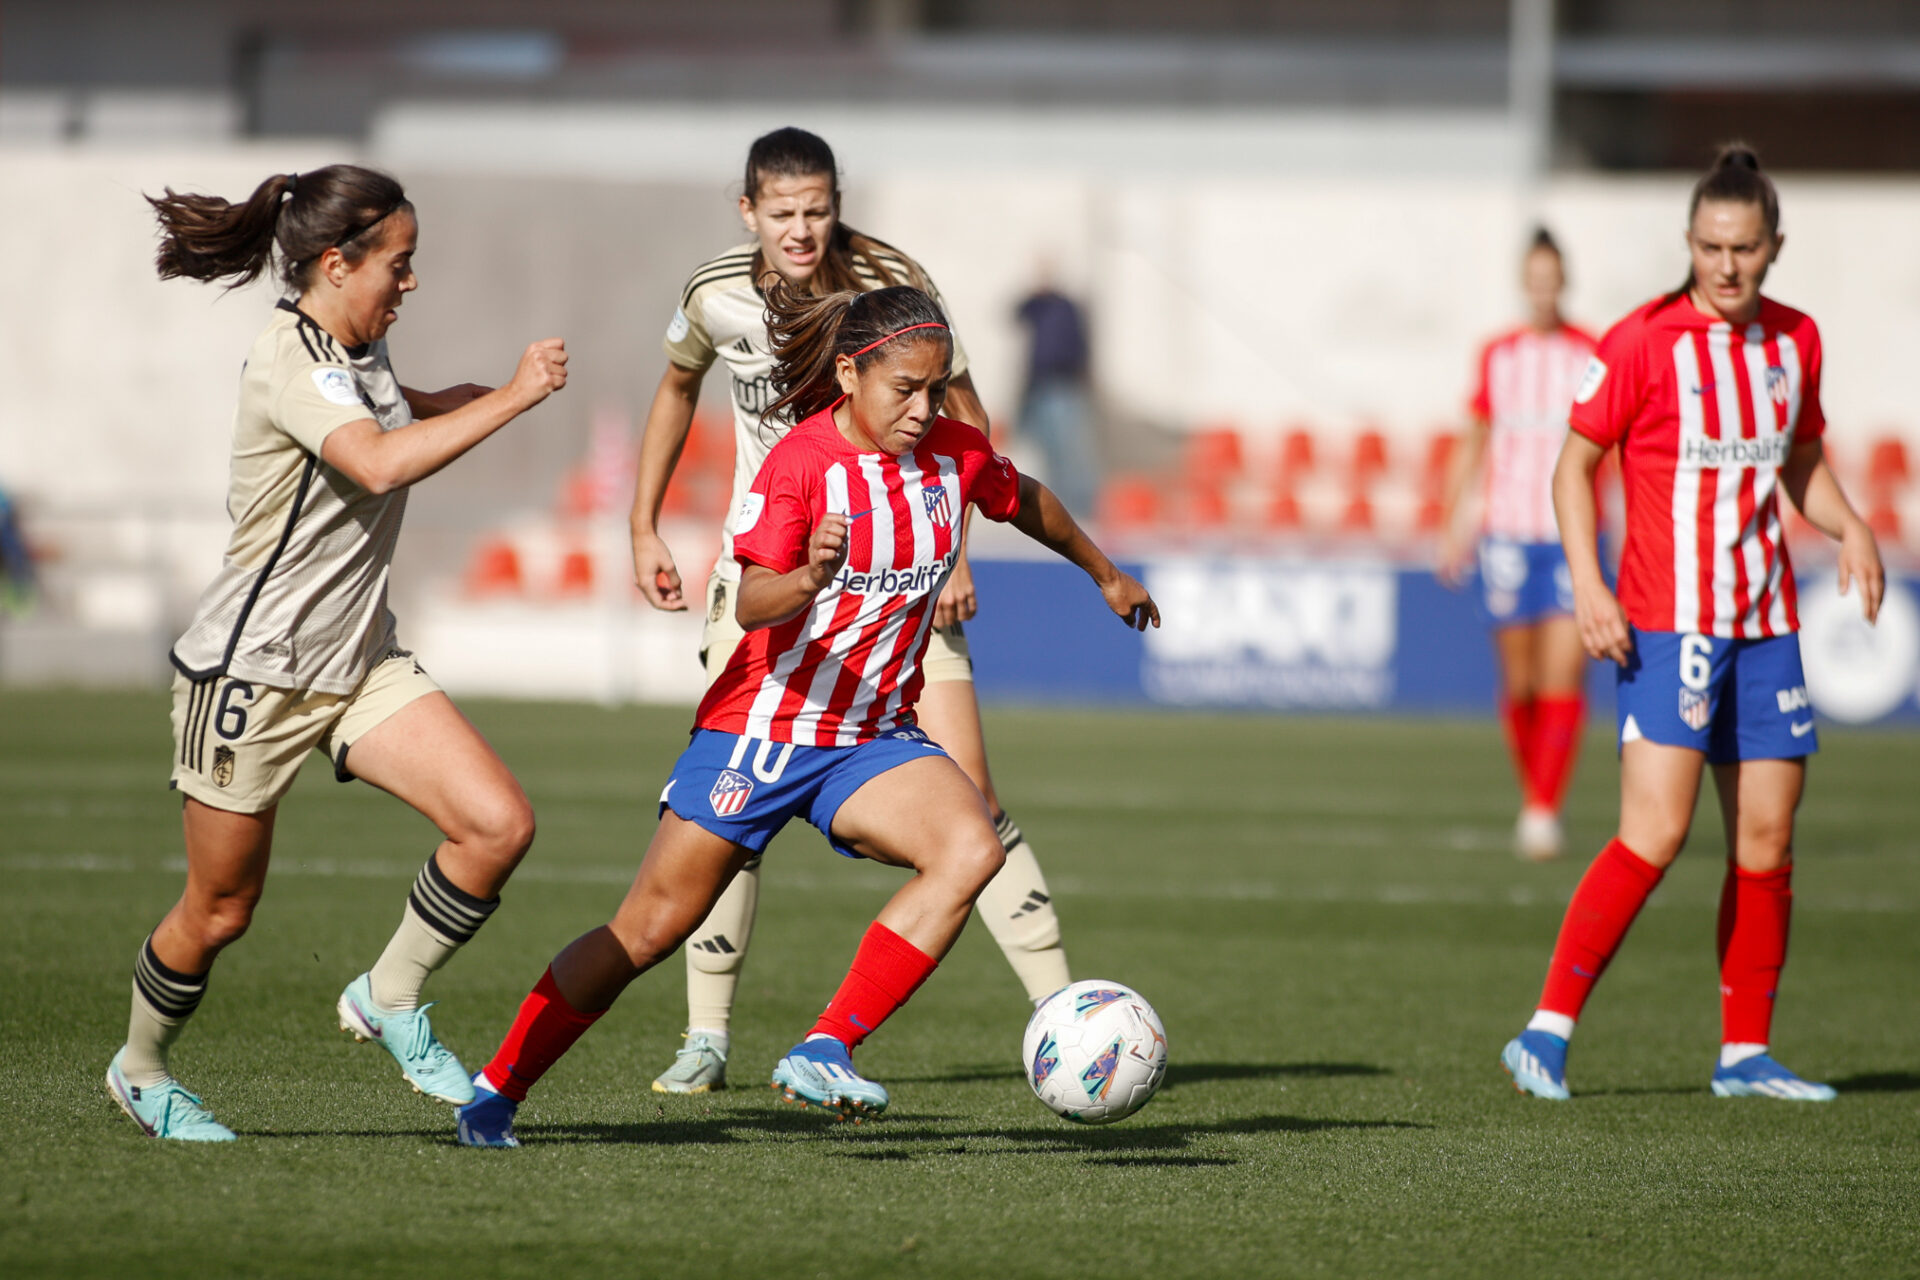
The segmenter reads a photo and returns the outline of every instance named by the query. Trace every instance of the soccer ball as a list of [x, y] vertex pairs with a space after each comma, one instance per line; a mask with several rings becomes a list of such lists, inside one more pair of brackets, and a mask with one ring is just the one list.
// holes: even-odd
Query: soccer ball
[[1108, 1124], [1138, 1112], [1152, 1097], [1165, 1077], [1168, 1044], [1159, 1016], [1143, 998], [1125, 986], [1104, 980], [1085, 980], [1067, 986], [1042, 1002], [1031, 1017], [1024, 1036], [1023, 1055], [1029, 1084], [1041, 1102], [1067, 1120], [1085, 1124]]

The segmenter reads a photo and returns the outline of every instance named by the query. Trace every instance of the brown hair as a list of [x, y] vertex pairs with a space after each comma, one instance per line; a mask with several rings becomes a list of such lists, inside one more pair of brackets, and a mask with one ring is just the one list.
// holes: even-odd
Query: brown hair
[[1534, 252], [1550, 252], [1558, 259], [1564, 260], [1564, 256], [1558, 243], [1548, 228], [1543, 225], [1537, 225], [1529, 241], [1526, 252], [1530, 254]]
[[927, 293], [910, 286], [895, 286], [869, 291], [842, 290], [820, 296], [802, 292], [783, 278], [772, 283], [766, 291], [768, 328], [774, 363], [770, 379], [779, 396], [762, 415], [762, 421], [788, 412], [795, 423], [833, 405], [841, 394], [833, 372], [838, 355], [853, 356], [856, 370], [863, 370], [896, 345], [885, 339], [913, 325], [938, 325], [905, 336], [899, 341], [942, 341], [951, 361], [952, 336], [940, 307]]
[[[1688, 208], [1689, 230], [1700, 205], [1708, 201], [1748, 204], [1759, 207], [1769, 237], [1777, 236], [1780, 215], [1777, 191], [1771, 179], [1762, 169], [1757, 152], [1742, 141], [1721, 145], [1712, 165], [1693, 186]], [[1669, 305], [1685, 297], [1697, 282], [1690, 266], [1686, 280], [1663, 300], [1663, 305]]]
[[[883, 287], [906, 285], [928, 291], [931, 283], [916, 263], [891, 245], [849, 227], [837, 219], [819, 265], [806, 288], [820, 295], [867, 289], [876, 277]], [[841, 194], [836, 159], [829, 145], [821, 137], [800, 128], [786, 127], [762, 135], [751, 144], [746, 162], [743, 190], [749, 202], [757, 201], [762, 187], [768, 178], [826, 176], [837, 214]]]
[[243, 203], [234, 204], [215, 196], [176, 193], [168, 187], [162, 197], [145, 197], [156, 212], [162, 230], [155, 264], [162, 280], [181, 277], [203, 281], [229, 279], [229, 289], [250, 283], [264, 273], [278, 248], [280, 281], [290, 288], [304, 285], [312, 264], [329, 248], [338, 248], [349, 264], [357, 264], [380, 239], [377, 230], [392, 213], [413, 210], [399, 182], [387, 174], [354, 165], [332, 165], [303, 174], [280, 174], [265, 179]]

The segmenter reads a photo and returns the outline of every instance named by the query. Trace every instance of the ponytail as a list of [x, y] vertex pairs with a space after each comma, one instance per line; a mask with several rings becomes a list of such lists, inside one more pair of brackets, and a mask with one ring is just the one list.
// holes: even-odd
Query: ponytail
[[762, 415], [762, 421], [784, 417], [795, 423], [832, 406], [841, 396], [834, 369], [838, 356], [851, 356], [858, 371], [881, 359], [889, 339], [919, 325], [923, 330], [903, 341], [943, 341], [951, 358], [952, 340], [944, 313], [928, 294], [912, 286], [896, 286], [869, 291], [841, 290], [823, 295], [807, 294], [771, 272], [763, 286], [767, 304], [767, 322], [774, 363], [770, 379], [779, 396]]
[[[1756, 151], [1742, 141], [1722, 145], [1709, 169], [1694, 185], [1688, 208], [1689, 229], [1700, 205], [1706, 201], [1750, 204], [1759, 208], [1769, 237], [1777, 236], [1780, 218], [1778, 194], [1772, 180], [1763, 170]], [[1662, 299], [1661, 306], [1670, 305], [1684, 298], [1697, 283], [1691, 268], [1680, 287]]]
[[216, 196], [179, 194], [167, 187], [162, 197], [146, 197], [161, 224], [156, 266], [160, 279], [227, 280], [230, 290], [250, 283], [262, 276], [278, 250], [280, 282], [289, 289], [305, 286], [312, 266], [328, 248], [338, 248], [349, 264], [357, 264], [378, 241], [377, 229], [393, 213], [413, 210], [400, 184], [387, 174], [353, 165], [333, 165], [305, 174], [281, 174], [265, 179], [243, 203], [233, 204]]

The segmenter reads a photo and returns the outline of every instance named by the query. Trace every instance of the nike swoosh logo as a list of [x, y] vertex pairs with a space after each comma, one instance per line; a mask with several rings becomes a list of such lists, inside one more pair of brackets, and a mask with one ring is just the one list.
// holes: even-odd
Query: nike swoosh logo
[[1706, 381], [1697, 386], [1690, 388], [1692, 394], [1701, 395], [1715, 388], [1716, 383], [1712, 381]]
[[1796, 738], [1804, 736], [1814, 728], [1814, 723], [1810, 720], [1805, 722], [1795, 722], [1790, 725], [1791, 732]]

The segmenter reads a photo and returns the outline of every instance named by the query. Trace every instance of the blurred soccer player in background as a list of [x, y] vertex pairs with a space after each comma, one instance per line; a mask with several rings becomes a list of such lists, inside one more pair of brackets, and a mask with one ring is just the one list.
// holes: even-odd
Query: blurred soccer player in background
[[[1761, 295], [1761, 285], [1783, 245], [1776, 190], [1751, 149], [1727, 146], [1692, 191], [1686, 240], [1692, 267], [1682, 287], [1635, 310], [1605, 335], [1576, 395], [1570, 434], [1554, 475], [1556, 509], [1574, 584], [1577, 622], [1587, 652], [1616, 662], [1621, 770], [1620, 830], [1586, 872], [1566, 912], [1536, 1014], [1501, 1057], [1517, 1088], [1539, 1097], [1566, 1099], [1566, 1048], [1584, 1004], [1643, 904], [1686, 841], [1704, 766], [1711, 764], [1728, 844], [1718, 926], [1722, 1043], [1709, 1083], [1715, 1095], [1825, 1101], [1833, 1088], [1802, 1079], [1769, 1055], [1771, 1021], [1788, 941], [1795, 813], [1817, 742], [1801, 664], [1794, 578], [1783, 536], [1782, 489], [1812, 526], [1839, 542], [1839, 589], [1858, 588], [1865, 618], [1875, 620], [1885, 581], [1874, 536], [1849, 504], [1823, 456], [1822, 341], [1812, 318]], [[1628, 520], [1617, 597], [1600, 573], [1593, 478], [1606, 449], [1620, 448]]]
[[[649, 411], [640, 453], [631, 522], [636, 583], [654, 608], [687, 609], [682, 577], [657, 525], [665, 494], [689, 433], [704, 376], [717, 360], [724, 360], [731, 376], [735, 455], [732, 501], [722, 532], [722, 550], [705, 587], [706, 621], [701, 653], [709, 684], [723, 671], [744, 633], [734, 618], [739, 572], [732, 543], [752, 479], [791, 422], [767, 411], [775, 398], [763, 289], [772, 279], [818, 293], [911, 285], [940, 298], [924, 270], [904, 253], [841, 222], [837, 165], [827, 142], [801, 129], [783, 128], [757, 138], [748, 154], [739, 212], [752, 239], [694, 269], [668, 327], [664, 346], [668, 362]], [[976, 609], [963, 543], [951, 580], [936, 606], [918, 724], [951, 755], [985, 796], [1006, 850], [1005, 868], [980, 896], [979, 911], [1031, 1000], [1038, 1001], [1071, 981], [1050, 890], [1025, 836], [1000, 805], [990, 774], [963, 625]], [[655, 1091], [697, 1093], [725, 1086], [731, 1014], [757, 911], [760, 861], [750, 859], [686, 948], [688, 1023], [684, 1048], [652, 1085]], [[954, 376], [946, 398], [954, 417], [987, 433], [989, 420], [973, 388], [964, 348], [954, 339]]]
[[1090, 354], [1085, 318], [1080, 306], [1056, 287], [1051, 262], [1042, 259], [1034, 290], [1017, 305], [1015, 316], [1027, 332], [1027, 366], [1017, 430], [1039, 443], [1046, 461], [1048, 483], [1072, 511], [1092, 511], [1100, 475], [1093, 446], [1089, 388]]
[[957, 938], [976, 900], [1006, 858], [989, 809], [975, 785], [913, 720], [938, 596], [960, 554], [966, 505], [1014, 526], [1090, 574], [1111, 611], [1139, 630], [1160, 620], [1147, 591], [1103, 556], [1044, 485], [1018, 475], [975, 427], [940, 416], [955, 351], [945, 316], [931, 295], [910, 286], [814, 295], [784, 281], [768, 288], [776, 397], [766, 411], [797, 422], [770, 451], [741, 504], [730, 547], [740, 566], [734, 609], [745, 634], [696, 711], [694, 734], [661, 795], [659, 824], [631, 889], [611, 921], [563, 948], [528, 996], [494, 1058], [474, 1080], [480, 1096], [460, 1112], [458, 1139], [467, 1146], [517, 1146], [512, 1121], [527, 1092], [633, 981], [692, 935], [736, 875], [792, 818], [805, 816], [840, 852], [912, 871], [866, 932], [842, 985], [808, 1036], [781, 1057], [771, 1080], [788, 1098], [857, 1119], [887, 1109], [888, 1091], [855, 1072], [850, 1054], [919, 988]]
[[[1524, 798], [1515, 833], [1515, 852], [1534, 861], [1557, 857], [1563, 844], [1559, 812], [1577, 753], [1585, 712], [1584, 685], [1586, 662], [1575, 620], [1572, 584], [1553, 511], [1552, 479], [1576, 389], [1594, 351], [1593, 337], [1565, 321], [1560, 304], [1566, 281], [1562, 253], [1550, 233], [1541, 227], [1523, 256], [1521, 282], [1528, 309], [1527, 322], [1492, 339], [1481, 349], [1467, 430], [1455, 457], [1445, 493], [1439, 574], [1450, 585], [1460, 584], [1477, 554], [1482, 600], [1493, 634], [1500, 670], [1500, 713]], [[1479, 505], [1483, 512], [1476, 531], [1466, 526], [1462, 508]], [[1466, 500], [1477, 484], [1482, 504]]]
[[497, 391], [467, 384], [428, 394], [398, 384], [383, 340], [417, 281], [412, 264], [419, 232], [412, 204], [392, 177], [350, 165], [268, 178], [242, 203], [171, 192], [151, 200], [161, 222], [160, 276], [247, 284], [275, 264], [289, 295], [276, 305], [242, 368], [227, 505], [234, 524], [224, 562], [173, 650], [173, 785], [182, 793], [188, 879], [181, 898], [145, 942], [136, 961], [128, 1039], [110, 1063], [105, 1083], [117, 1103], [152, 1137], [229, 1142], [235, 1136], [169, 1073], [168, 1051], [203, 998], [214, 958], [247, 930], [266, 881], [277, 808], [311, 750], [325, 752], [342, 783], [357, 777], [398, 797], [432, 821], [445, 837], [418, 875], [394, 937], [371, 969], [348, 984], [335, 1005], [342, 1030], [383, 1045], [419, 1092], [458, 1105], [474, 1096], [465, 1069], [437, 1040], [420, 999], [425, 980], [469, 940], [499, 905], [498, 893], [533, 839], [533, 813], [516, 779], [400, 642], [387, 603], [387, 582], [410, 485], [434, 473], [566, 384], [566, 354], [559, 338], [528, 346], [510, 383]]

